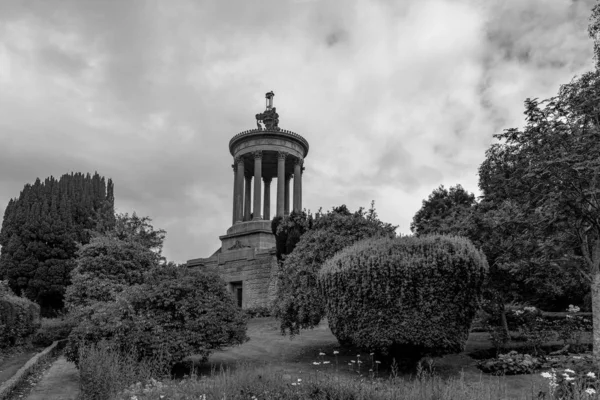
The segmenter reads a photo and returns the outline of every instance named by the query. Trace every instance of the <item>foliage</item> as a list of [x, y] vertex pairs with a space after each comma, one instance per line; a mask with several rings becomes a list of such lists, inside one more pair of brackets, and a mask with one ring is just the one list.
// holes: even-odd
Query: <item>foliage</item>
[[434, 233], [441, 234], [450, 234], [458, 236], [466, 236], [470, 228], [468, 225], [468, 218], [472, 208], [476, 203], [474, 194], [465, 191], [459, 183], [456, 187], [450, 187], [449, 191], [442, 185], [431, 194], [428, 199], [423, 201], [422, 206], [416, 213], [410, 226], [411, 231], [417, 236]]
[[143, 274], [158, 264], [156, 254], [136, 240], [122, 240], [112, 236], [96, 236], [78, 251], [77, 266], [72, 272], [72, 284], [68, 288], [65, 298], [68, 308], [77, 308], [89, 306], [96, 301], [114, 301], [117, 294], [129, 286], [143, 282]]
[[13, 346], [23, 339], [35, 332], [40, 327], [40, 306], [25, 298], [17, 296], [12, 292], [5, 281], [0, 281], [0, 348], [4, 348], [9, 346]]
[[124, 241], [132, 241], [138, 243], [143, 247], [153, 252], [161, 260], [166, 261], [161, 255], [164, 242], [166, 235], [166, 231], [162, 229], [154, 230], [154, 227], [149, 223], [153, 220], [147, 216], [140, 218], [134, 213], [130, 217], [128, 213], [116, 214], [116, 220], [114, 229], [110, 230], [105, 233], [108, 237], [115, 238]]
[[540, 359], [527, 354], [520, 354], [516, 351], [511, 351], [506, 354], [501, 354], [495, 359], [482, 361], [477, 363], [477, 367], [484, 372], [494, 375], [507, 375], [530, 374], [541, 367], [542, 363]]
[[70, 272], [74, 267], [77, 248], [77, 243], [84, 244], [89, 242], [91, 229], [103, 232], [114, 226], [114, 207], [113, 184], [97, 174], [64, 174], [58, 181], [51, 176], [42, 183], [38, 177], [33, 185], [27, 183], [18, 198], [10, 200], [6, 208], [0, 232], [0, 278], [8, 280], [10, 286], [17, 295], [24, 295], [40, 305], [44, 316], [54, 316], [58, 310], [62, 309], [65, 289], [70, 283]]
[[138, 352], [140, 359], [149, 359], [158, 355], [170, 366], [181, 361], [189, 355], [199, 355], [204, 362], [212, 351], [220, 350], [224, 347], [243, 343], [247, 340], [245, 315], [235, 304], [232, 297], [224, 290], [225, 283], [214, 273], [209, 273], [172, 267], [158, 267], [145, 274], [143, 283], [127, 287], [119, 294], [114, 302], [97, 302], [86, 308], [82, 321], [71, 333], [66, 351], [68, 359], [77, 363], [78, 351], [82, 341], [86, 343], [97, 343], [103, 339], [114, 341], [117, 350], [122, 351], [132, 348]]
[[301, 212], [293, 211], [291, 213], [283, 218], [279, 217], [278, 222], [272, 221], [272, 227], [277, 227], [274, 233], [276, 236], [276, 255], [278, 260], [282, 260], [284, 256], [291, 253], [304, 233], [312, 228], [313, 217], [304, 211]]
[[102, 341], [100, 343], [82, 347], [79, 354], [79, 373], [82, 398], [93, 400], [111, 400], [120, 392], [136, 382], [150, 380], [154, 381], [153, 377], [168, 377], [168, 371], [163, 368], [164, 363], [159, 360], [146, 360], [139, 363], [138, 356], [133, 349], [128, 352], [120, 352], [111, 347], [110, 342]]
[[362, 239], [376, 236], [395, 237], [396, 226], [379, 221], [373, 205], [367, 213], [362, 207], [354, 213], [350, 212], [345, 205], [333, 209], [326, 214], [318, 213], [312, 223], [312, 228], [303, 234], [292, 252], [286, 256], [280, 268], [278, 276], [277, 294], [273, 307], [273, 315], [279, 320], [282, 334], [288, 333], [293, 336], [299, 333], [301, 329], [308, 329], [318, 325], [325, 314], [324, 301], [317, 287], [317, 275], [323, 263], [338, 251]]
[[65, 318], [54, 318], [50, 319], [46, 318], [42, 318], [40, 327], [31, 338], [32, 344], [47, 347], [55, 341], [60, 340], [67, 339], [74, 326], [73, 321]]
[[478, 308], [487, 267], [485, 257], [465, 238], [440, 235], [427, 235], [419, 238], [411, 237], [366, 239], [346, 248], [325, 262], [319, 273], [319, 288], [321, 296], [325, 301], [329, 325], [334, 335], [358, 347], [384, 354], [405, 353], [441, 355], [461, 352], [466, 344], [471, 324]]

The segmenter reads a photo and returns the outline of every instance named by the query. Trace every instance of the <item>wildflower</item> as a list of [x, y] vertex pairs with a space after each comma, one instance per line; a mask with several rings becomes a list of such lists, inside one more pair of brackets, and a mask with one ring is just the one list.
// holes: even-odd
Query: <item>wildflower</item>
[[348, 363], [349, 366], [353, 365], [351, 364], [353, 363]]
[[339, 351], [333, 351], [334, 356], [335, 355], [339, 354]]
[[382, 362], [378, 361], [375, 361], [376, 364], [380, 364]]
[[583, 358], [584, 357], [578, 356], [572, 356], [573, 359], [579, 360]]
[[319, 356], [325, 356], [325, 353], [321, 352], [320, 351]]
[[360, 357], [360, 354], [358, 354], [357, 357]]
[[319, 365], [322, 363], [318, 362], [313, 362], [314, 365]]
[[351, 360], [351, 363], [356, 363], [356, 361], [355, 360]]
[[586, 389], [585, 391], [587, 394], [592, 395], [596, 393], [596, 391], [594, 389], [590, 388]]
[[373, 372], [373, 370], [371, 369], [369, 369], [369, 372]]
[[523, 314], [525, 312], [521, 310], [513, 310], [513, 313], [518, 316], [519, 315]]
[[323, 364], [328, 364], [331, 362], [329, 361], [323, 361]]
[[548, 372], [544, 372], [540, 374], [542, 377], [550, 379], [551, 377], [552, 379], [552, 375]]
[[524, 307], [524, 310], [530, 312], [532, 312], [536, 311], [536, 308], [532, 306], [528, 307]]
[[567, 311], [570, 312], [571, 312], [575, 313], [580, 311], [580, 308], [576, 306], [570, 305], [569, 306], [569, 307]]
[[573, 374], [576, 372], [570, 369], [565, 369], [564, 372], [573, 373]]
[[358, 362], [359, 364], [363, 362], [359, 360]]
[[575, 379], [575, 378], [568, 376], [566, 376], [565, 379], [567, 381], [571, 381]]
[[303, 380], [299, 378], [298, 377], [298, 382], [301, 382]]
[[297, 384], [298, 383], [295, 382], [291, 383], [291, 385], [296, 386]]
[[375, 353], [370, 353], [370, 356], [373, 356], [374, 354]]
[[588, 377], [592, 378], [596, 378], [595, 374], [592, 372], [588, 372], [590, 373], [586, 374]]

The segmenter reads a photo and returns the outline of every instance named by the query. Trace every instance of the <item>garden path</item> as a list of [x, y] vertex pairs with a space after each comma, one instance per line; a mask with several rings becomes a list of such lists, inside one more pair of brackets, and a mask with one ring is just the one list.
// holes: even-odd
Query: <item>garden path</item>
[[35, 386], [27, 398], [27, 400], [76, 400], [79, 394], [79, 374], [77, 369], [73, 363], [67, 361], [64, 356], [60, 356], [44, 374], [39, 382]]

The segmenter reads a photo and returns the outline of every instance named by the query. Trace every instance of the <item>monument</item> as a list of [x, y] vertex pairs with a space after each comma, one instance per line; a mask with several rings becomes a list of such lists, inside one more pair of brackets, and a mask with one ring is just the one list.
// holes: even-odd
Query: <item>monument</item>
[[[260, 306], [268, 306], [275, 295], [276, 287], [277, 260], [275, 254], [275, 238], [271, 229], [271, 217], [276, 216], [284, 216], [290, 213], [290, 182], [293, 178], [293, 210], [302, 211], [302, 177], [304, 169], [303, 164], [309, 149], [309, 144], [300, 134], [279, 128], [279, 117], [273, 104], [274, 92], [266, 93], [266, 111], [256, 115], [257, 128], [236, 134], [229, 142], [229, 150], [233, 160], [233, 190], [232, 225], [224, 235], [220, 236], [221, 246], [211, 257], [188, 260], [187, 266], [191, 268], [204, 268], [216, 270], [227, 284], [227, 290], [234, 295], [239, 306], [245, 308]], [[271, 207], [271, 182], [276, 180], [276, 199], [274, 216]]]

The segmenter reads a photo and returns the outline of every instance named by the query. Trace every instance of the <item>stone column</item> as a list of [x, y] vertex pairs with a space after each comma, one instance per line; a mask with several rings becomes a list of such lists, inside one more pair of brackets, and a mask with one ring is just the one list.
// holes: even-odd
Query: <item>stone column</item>
[[242, 157], [235, 157], [235, 163], [237, 170], [235, 178], [236, 179], [235, 200], [235, 206], [236, 204], [234, 220], [236, 224], [242, 222], [243, 218], [243, 206], [244, 166], [244, 161]]
[[244, 212], [243, 221], [248, 221], [250, 220], [251, 208], [251, 186], [252, 176], [250, 175], [246, 175], [245, 178], [245, 184], [244, 207]]
[[236, 171], [235, 158], [234, 160], [234, 164], [232, 164], [232, 166], [234, 177], [233, 182], [234, 180], [233, 189], [233, 194], [232, 219], [232, 225], [235, 224], [236, 220], [236, 208], [237, 186]]
[[256, 151], [253, 153], [254, 157], [254, 199], [253, 216], [253, 220], [261, 220], [261, 194], [262, 174], [262, 151]]
[[301, 159], [296, 159], [294, 166], [294, 200], [293, 209], [298, 212], [302, 210], [302, 192], [301, 194], [302, 186], [302, 174], [303, 166], [302, 168], [303, 160]]
[[264, 202], [263, 219], [268, 220], [270, 220], [270, 214], [271, 216], [270, 207], [270, 186], [272, 179], [271, 177], [265, 177], [264, 179], [263, 177], [264, 183]]
[[288, 174], [285, 178], [285, 188], [284, 199], [285, 197], [284, 204], [284, 215], [289, 215], [290, 209], [290, 181], [293, 175], [292, 174]]
[[287, 154], [284, 152], [278, 152], [278, 161], [277, 172], [278, 176], [277, 187], [277, 210], [276, 215], [283, 217], [284, 215], [284, 197], [285, 175], [285, 159]]

